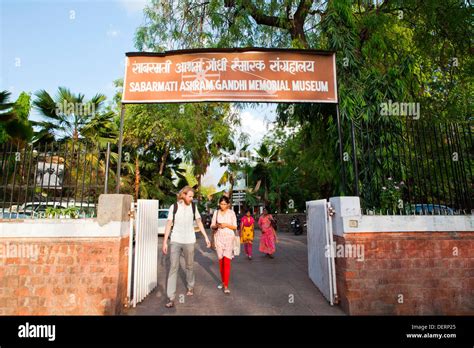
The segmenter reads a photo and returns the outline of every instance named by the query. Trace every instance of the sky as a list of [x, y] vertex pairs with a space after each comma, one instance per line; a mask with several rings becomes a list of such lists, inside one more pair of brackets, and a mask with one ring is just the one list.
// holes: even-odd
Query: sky
[[[133, 46], [135, 29], [144, 22], [143, 11], [147, 0], [81, 0], [77, 1], [61, 0], [0, 0], [0, 90], [7, 90], [12, 93], [11, 100], [15, 100], [22, 91], [30, 93], [43, 89], [54, 95], [59, 86], [65, 86], [75, 93], [84, 93], [87, 100], [97, 93], [104, 93], [110, 100], [114, 93], [113, 81], [124, 76], [125, 53], [138, 50]], [[275, 104], [259, 104], [255, 107], [242, 110], [241, 115], [244, 130], [250, 135], [250, 142], [254, 147], [260, 142], [264, 134], [270, 129], [274, 116]], [[218, 161], [213, 161], [203, 181], [203, 185], [216, 185], [225, 168], [219, 166]], [[41, 119], [36, 111], [32, 109], [31, 118], [35, 120]]]

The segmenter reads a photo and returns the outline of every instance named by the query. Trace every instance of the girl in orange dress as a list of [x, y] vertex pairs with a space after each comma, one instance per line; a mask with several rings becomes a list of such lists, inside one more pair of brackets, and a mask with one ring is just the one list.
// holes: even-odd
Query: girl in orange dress
[[251, 211], [246, 209], [246, 215], [242, 218], [240, 227], [241, 233], [241, 243], [244, 244], [244, 249], [247, 256], [250, 261], [252, 258], [252, 249], [254, 237], [254, 224], [255, 220], [251, 215]]

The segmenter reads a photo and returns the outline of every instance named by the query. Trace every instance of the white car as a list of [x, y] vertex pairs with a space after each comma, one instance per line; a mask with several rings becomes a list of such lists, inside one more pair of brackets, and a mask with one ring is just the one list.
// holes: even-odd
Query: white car
[[158, 235], [164, 235], [165, 231], [165, 227], [166, 227], [169, 210], [167, 209], [159, 209], [158, 214]]
[[[169, 210], [167, 209], [159, 209], [158, 214], [158, 235], [164, 235], [168, 217]], [[199, 229], [197, 225], [196, 221], [194, 221], [194, 228], [195, 232], [199, 232]]]

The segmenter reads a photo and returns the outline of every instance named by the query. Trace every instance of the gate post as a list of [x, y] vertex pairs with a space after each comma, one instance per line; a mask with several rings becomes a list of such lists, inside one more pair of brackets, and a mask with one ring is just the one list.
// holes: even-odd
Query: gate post
[[108, 265], [111, 269], [116, 270], [117, 274], [113, 274], [113, 279], [117, 280], [116, 289], [116, 296], [114, 306], [112, 310], [112, 314], [119, 314], [123, 311], [124, 307], [128, 306], [127, 292], [128, 278], [128, 266], [130, 255], [129, 243], [131, 238], [129, 225], [130, 223], [130, 215], [129, 215], [131, 204], [133, 199], [131, 195], [125, 194], [101, 194], [99, 197], [97, 220], [99, 227], [110, 223], [117, 225], [119, 240], [115, 242], [116, 248], [112, 251], [119, 254], [118, 260], [118, 264]]

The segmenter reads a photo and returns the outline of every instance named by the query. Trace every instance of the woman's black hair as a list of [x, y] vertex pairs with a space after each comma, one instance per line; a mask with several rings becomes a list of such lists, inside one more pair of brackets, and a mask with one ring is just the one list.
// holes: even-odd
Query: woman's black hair
[[225, 196], [223, 196], [219, 199], [219, 203], [222, 203], [220, 202], [224, 201], [228, 204], [230, 204], [230, 200], [229, 197]]
[[252, 214], [252, 210], [249, 208], [248, 207], [245, 211], [245, 215], [248, 213]]

